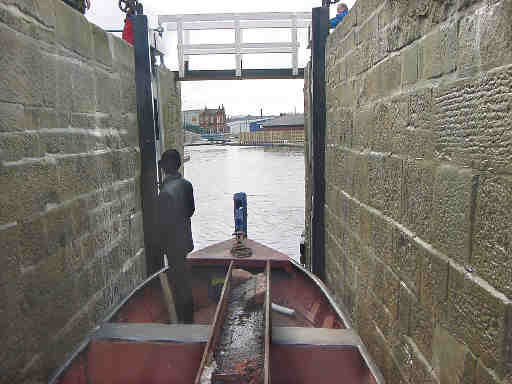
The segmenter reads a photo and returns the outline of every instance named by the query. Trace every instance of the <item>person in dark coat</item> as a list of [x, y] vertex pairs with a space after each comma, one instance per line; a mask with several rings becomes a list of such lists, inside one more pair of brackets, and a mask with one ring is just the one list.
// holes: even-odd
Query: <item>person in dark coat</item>
[[160, 165], [166, 175], [158, 199], [158, 240], [160, 248], [167, 256], [169, 264], [168, 277], [174, 297], [177, 315], [180, 322], [187, 323], [193, 323], [193, 298], [191, 289], [189, 272], [185, 262], [186, 255], [194, 249], [191, 227], [191, 217], [195, 211], [195, 205], [192, 184], [181, 175], [178, 171], [181, 165], [181, 158], [179, 152], [175, 150], [168, 150], [161, 156]]
[[337, 26], [343, 19], [348, 13], [348, 6], [344, 3], [339, 3], [337, 7], [337, 15], [333, 18], [329, 20], [330, 28], [333, 29], [337, 27]]

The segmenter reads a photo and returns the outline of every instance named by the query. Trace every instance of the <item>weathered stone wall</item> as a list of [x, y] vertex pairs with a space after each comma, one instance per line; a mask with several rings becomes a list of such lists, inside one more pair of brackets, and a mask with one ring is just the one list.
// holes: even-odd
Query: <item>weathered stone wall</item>
[[[49, 375], [80, 340], [115, 304], [145, 277], [145, 269], [139, 177], [140, 161], [136, 110], [133, 48], [118, 38], [108, 35], [60, 0], [0, 0], [0, 240], [0, 339], [2, 343], [0, 354], [0, 382], [45, 382]], [[167, 143], [182, 146], [182, 139], [176, 136], [181, 130], [172, 122], [179, 110], [179, 91], [171, 74], [162, 70], [170, 96], [166, 96], [164, 115]]]
[[159, 88], [158, 93], [160, 102], [159, 113], [161, 124], [163, 138], [162, 143], [162, 153], [167, 149], [177, 149], [180, 153], [183, 160], [184, 150], [184, 132], [181, 119], [181, 86], [179, 82], [175, 80], [175, 75], [171, 71], [160, 68], [158, 74]]
[[347, 308], [355, 325], [389, 383], [511, 383], [512, 377], [512, 83], [512, 0], [435, 0], [358, 0], [342, 24], [329, 36], [327, 50], [327, 72], [326, 229], [326, 258], [328, 284]]

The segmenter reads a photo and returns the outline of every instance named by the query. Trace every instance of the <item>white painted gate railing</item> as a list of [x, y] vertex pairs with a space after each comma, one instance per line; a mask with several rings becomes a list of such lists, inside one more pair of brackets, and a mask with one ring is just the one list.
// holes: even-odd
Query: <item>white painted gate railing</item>
[[[312, 17], [310, 12], [285, 13], [281, 12], [271, 12], [267, 13], [230, 13], [208, 14], [168, 15], [162, 15], [157, 18], [160, 26], [166, 25], [168, 31], [177, 31], [178, 47], [179, 75], [182, 79], [185, 74], [185, 63], [190, 55], [231, 54], [235, 54], [236, 66], [236, 77], [242, 77], [242, 55], [260, 53], [288, 53], [292, 55], [292, 65], [293, 75], [298, 75], [298, 49], [300, 45], [298, 41], [298, 28], [308, 28]], [[291, 42], [254, 43], [243, 43], [243, 29], [260, 29], [262, 28], [280, 28], [291, 29]], [[189, 30], [215, 30], [217, 29], [227, 29], [235, 31], [235, 42], [231, 44], [189, 44]]]

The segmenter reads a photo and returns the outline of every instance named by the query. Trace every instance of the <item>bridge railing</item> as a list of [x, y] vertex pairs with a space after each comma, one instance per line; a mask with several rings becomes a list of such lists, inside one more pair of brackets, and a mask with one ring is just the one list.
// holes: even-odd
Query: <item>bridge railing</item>
[[[309, 28], [311, 21], [311, 12], [295, 12], [291, 13], [279, 12], [269, 12], [267, 13], [228, 13], [208, 14], [162, 15], [158, 17], [158, 24], [170, 31], [177, 31], [179, 72], [180, 78], [185, 76], [186, 67], [185, 62], [189, 61], [189, 55], [235, 54], [236, 77], [242, 77], [242, 54], [279, 53], [291, 54], [292, 75], [297, 76], [299, 72], [298, 63], [298, 50], [300, 46], [298, 39], [298, 28]], [[243, 43], [243, 29], [261, 29], [263, 28], [278, 28], [291, 30], [291, 41], [285, 42]], [[235, 30], [235, 41], [230, 44], [190, 44], [190, 30]]]

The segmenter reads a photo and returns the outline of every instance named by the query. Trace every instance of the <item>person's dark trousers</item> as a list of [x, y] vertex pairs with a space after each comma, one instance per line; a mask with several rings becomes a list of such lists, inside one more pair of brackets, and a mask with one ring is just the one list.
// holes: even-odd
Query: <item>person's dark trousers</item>
[[168, 278], [171, 290], [172, 290], [175, 303], [176, 312], [179, 322], [182, 323], [192, 324], [194, 321], [194, 308], [192, 291], [190, 283], [190, 273], [185, 264], [185, 260], [186, 254], [174, 255], [167, 253], [169, 265], [168, 274]]

